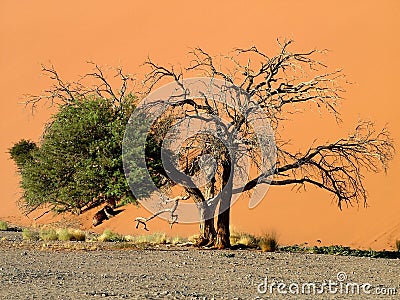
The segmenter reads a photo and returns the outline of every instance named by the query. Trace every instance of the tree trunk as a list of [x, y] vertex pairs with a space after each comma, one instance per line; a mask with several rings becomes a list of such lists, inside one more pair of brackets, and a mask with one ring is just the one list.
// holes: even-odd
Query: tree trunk
[[216, 234], [214, 223], [215, 206], [209, 206], [200, 190], [197, 188], [185, 187], [186, 191], [193, 196], [195, 202], [199, 210], [200, 228], [200, 234], [198, 239], [195, 244], [195, 246], [202, 246], [209, 245], [213, 244], [215, 240]]
[[203, 246], [213, 244], [215, 240], [216, 233], [214, 225], [214, 218], [213, 218], [215, 210], [208, 206], [206, 202], [202, 202], [198, 204], [200, 215], [200, 234], [198, 240], [197, 240], [195, 245], [198, 246]]
[[215, 246], [218, 249], [230, 248], [230, 208], [232, 195], [233, 183], [233, 176], [230, 174], [233, 173], [232, 167], [230, 161], [227, 161], [223, 166], [222, 182], [223, 190], [221, 193], [221, 200], [220, 204], [218, 217], [217, 222], [217, 229]]
[[219, 249], [223, 249], [231, 247], [230, 242], [230, 231], [229, 227], [230, 221], [230, 210], [229, 208], [224, 211], [218, 215], [217, 226], [216, 240], [214, 244], [215, 248]]

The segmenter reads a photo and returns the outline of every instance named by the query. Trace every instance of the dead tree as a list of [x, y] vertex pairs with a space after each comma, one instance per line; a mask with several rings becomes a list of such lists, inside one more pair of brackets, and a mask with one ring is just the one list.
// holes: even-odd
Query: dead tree
[[386, 169], [394, 154], [394, 145], [387, 128], [377, 131], [372, 122], [362, 121], [357, 125], [353, 133], [334, 142], [311, 147], [304, 152], [293, 152], [289, 150], [287, 138], [282, 137], [280, 133], [288, 115], [301, 112], [305, 104], [313, 105], [319, 110], [330, 114], [340, 123], [340, 115], [337, 104], [342, 101], [344, 76], [341, 70], [327, 71], [327, 67], [316, 58], [324, 51], [294, 52], [289, 50], [292, 41], [278, 41], [280, 51], [271, 57], [254, 46], [246, 49], [236, 49], [228, 56], [213, 56], [199, 47], [190, 52], [193, 61], [185, 69], [176, 71], [173, 67], [162, 66], [149, 59], [145, 64], [151, 69], [143, 81], [149, 93], [163, 81], [168, 80], [173, 81], [185, 91], [185, 77], [204, 76], [220, 79], [249, 95], [253, 103], [261, 107], [268, 118], [275, 133], [276, 151], [276, 162], [273, 169], [263, 170], [260, 163], [260, 145], [254, 142], [254, 134], [243, 110], [234, 108], [228, 105], [215, 104], [212, 99], [186, 96], [184, 100], [171, 102], [167, 113], [170, 126], [186, 116], [201, 118], [211, 115], [228, 118], [233, 127], [226, 130], [235, 130], [244, 148], [234, 150], [235, 156], [246, 155], [259, 171], [258, 175], [250, 179], [239, 189], [232, 187], [232, 174], [240, 171], [234, 162], [236, 158], [213, 135], [199, 134], [186, 141], [181, 152], [181, 171], [187, 175], [194, 175], [199, 172], [198, 159], [207, 152], [215, 159], [217, 166], [214, 179], [210, 185], [217, 195], [220, 205], [215, 228], [213, 207], [208, 204], [207, 190], [199, 187], [186, 187], [186, 191], [198, 205], [200, 211], [208, 211], [211, 216], [202, 223], [199, 245], [213, 245], [218, 248], [229, 247], [230, 204], [232, 196], [239, 192], [250, 191], [263, 182], [278, 186], [295, 185], [301, 188], [310, 185], [327, 191], [336, 199], [338, 207], [361, 203], [367, 205], [367, 195], [363, 180], [363, 173], [367, 171], [378, 172]]

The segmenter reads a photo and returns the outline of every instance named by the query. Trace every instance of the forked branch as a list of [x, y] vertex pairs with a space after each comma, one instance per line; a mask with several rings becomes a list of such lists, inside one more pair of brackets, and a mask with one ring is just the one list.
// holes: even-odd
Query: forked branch
[[42, 70], [43, 75], [47, 76], [51, 79], [53, 83], [49, 89], [43, 91], [43, 93], [39, 95], [33, 95], [31, 94], [25, 95], [25, 99], [24, 104], [31, 107], [33, 111], [40, 102], [49, 102], [50, 106], [57, 105], [67, 105], [72, 104], [76, 101], [81, 101], [91, 96], [96, 95], [102, 98], [109, 98], [113, 100], [114, 105], [118, 106], [122, 104], [128, 92], [129, 83], [135, 80], [130, 74], [125, 74], [121, 68], [117, 68], [115, 77], [119, 77], [121, 83], [117, 93], [113, 88], [103, 69], [98, 65], [92, 62], [87, 62], [94, 67], [93, 68], [92, 72], [86, 74], [76, 81], [68, 82], [64, 81], [55, 69], [53, 65], [48, 66], [42, 65]]
[[190, 196], [177, 196], [177, 197], [163, 201], [162, 200], [162, 204], [164, 204], [173, 203], [172, 207], [163, 209], [155, 213], [151, 216], [147, 218], [142, 217], [138, 217], [135, 219], [136, 223], [136, 229], [138, 229], [140, 224], [142, 224], [144, 230], [148, 231], [147, 224], [147, 222], [164, 213], [169, 213], [170, 217], [169, 221], [171, 228], [178, 220], [178, 216], [176, 213], [176, 211], [178, 207], [179, 201], [183, 200], [187, 200]]

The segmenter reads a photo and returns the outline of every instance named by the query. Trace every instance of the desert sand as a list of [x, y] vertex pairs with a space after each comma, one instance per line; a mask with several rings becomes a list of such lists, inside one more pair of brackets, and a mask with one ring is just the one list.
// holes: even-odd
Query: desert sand
[[[388, 124], [398, 149], [400, 133], [399, 104], [397, 93], [400, 44], [397, 38], [400, 25], [400, 2], [396, 0], [378, 1], [340, 1], [322, 2], [313, 0], [277, 2], [224, 2], [202, 1], [191, 4], [187, 2], [125, 1], [116, 2], [102, 1], [68, 1], [61, 3], [48, 0], [37, 2], [18, 2], [5, 0], [0, 2], [0, 87], [1, 95], [0, 182], [1, 198], [0, 219], [24, 226], [60, 221], [48, 215], [36, 222], [32, 219], [38, 214], [23, 216], [16, 204], [20, 196], [15, 165], [8, 157], [7, 149], [24, 137], [38, 142], [44, 126], [54, 109], [43, 105], [33, 114], [20, 103], [26, 93], [38, 94], [49, 85], [49, 81], [40, 75], [40, 64], [53, 64], [66, 80], [74, 80], [89, 70], [86, 61], [90, 60], [105, 66], [123, 66], [128, 72], [143, 75], [146, 70], [138, 66], [149, 56], [161, 63], [183, 64], [187, 59], [186, 54], [191, 47], [199, 46], [213, 53], [225, 53], [235, 47], [248, 47], [254, 44], [268, 53], [276, 50], [276, 38], [291, 38], [295, 40], [294, 49], [329, 49], [325, 62], [332, 68], [343, 68], [349, 83], [341, 109], [343, 122], [338, 126], [331, 120], [326, 121], [323, 116], [311, 114], [287, 127], [284, 134], [292, 139], [294, 145], [309, 145], [316, 138], [323, 143], [348, 134], [360, 118], [376, 121], [378, 128]], [[320, 239], [324, 245], [339, 244], [355, 247], [379, 249], [393, 249], [394, 241], [400, 238], [400, 193], [398, 188], [400, 160], [398, 154], [391, 163], [387, 174], [366, 174], [365, 184], [369, 193], [369, 207], [365, 208], [360, 204], [339, 211], [329, 194], [310, 188], [298, 194], [287, 187], [272, 187], [263, 201], [255, 209], [249, 209], [245, 199], [235, 204], [232, 210], [232, 224], [238, 230], [258, 234], [264, 231], [275, 231], [282, 244], [313, 243]], [[124, 212], [94, 230], [100, 231], [109, 228], [127, 234], [143, 233], [134, 228], [133, 218], [149, 213], [130, 205]], [[197, 232], [197, 224], [179, 224], [170, 229], [166, 221], [156, 220], [148, 226], [153, 231], [164, 231], [171, 235], [188, 235]], [[68, 221], [90, 230], [89, 214]]]

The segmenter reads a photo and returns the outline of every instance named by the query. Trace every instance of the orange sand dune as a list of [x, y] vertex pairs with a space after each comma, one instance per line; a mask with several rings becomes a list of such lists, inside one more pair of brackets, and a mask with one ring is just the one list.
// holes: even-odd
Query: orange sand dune
[[[92, 60], [102, 65], [123, 66], [128, 72], [143, 74], [146, 70], [138, 67], [148, 55], [163, 64], [187, 61], [186, 53], [190, 47], [200, 46], [213, 53], [225, 53], [234, 47], [247, 47], [255, 44], [262, 50], [276, 49], [275, 38], [280, 37], [294, 38], [296, 49], [325, 48], [330, 49], [325, 62], [334, 68], [342, 67], [352, 83], [348, 88], [342, 108], [344, 122], [338, 127], [328, 120], [329, 128], [324, 128], [321, 117], [309, 118], [288, 126], [286, 134], [293, 137], [293, 143], [308, 143], [317, 137], [322, 141], [347, 134], [360, 117], [375, 120], [379, 126], [388, 124], [398, 147], [400, 134], [399, 102], [397, 93], [400, 45], [398, 38], [400, 25], [400, 2], [396, 0], [379, 1], [335, 1], [323, 2], [314, 0], [277, 2], [260, 0], [253, 4], [237, 1], [203, 1], [199, 2], [169, 1], [75, 1], [55, 2], [50, 0], [17, 2], [6, 0], [0, 2], [0, 60], [1, 122], [0, 157], [1, 175], [0, 188], [2, 192], [0, 218], [20, 224], [31, 224], [33, 216], [25, 217], [18, 210], [16, 202], [20, 196], [16, 169], [6, 152], [12, 144], [22, 138], [38, 140], [51, 111], [42, 106], [33, 116], [18, 103], [24, 93], [38, 93], [50, 83], [40, 75], [40, 64], [51, 61], [65, 78], [73, 80], [88, 70], [85, 61]], [[367, 174], [365, 184], [369, 192], [369, 209], [353, 207], [339, 211], [328, 194], [309, 188], [307, 192], [295, 193], [288, 187], [270, 189], [262, 203], [252, 210], [248, 209], [246, 200], [236, 203], [232, 211], [232, 223], [239, 230], [257, 233], [267, 230], [275, 230], [283, 244], [307, 242], [313, 244], [318, 238], [324, 244], [340, 244], [366, 248], [389, 249], [399, 237], [400, 192], [398, 187], [400, 160], [398, 154], [386, 174]], [[131, 206], [113, 219], [100, 226], [98, 231], [107, 227], [129, 234], [136, 233], [132, 219], [146, 212]], [[149, 226], [151, 230], [161, 230], [173, 234], [191, 234], [197, 230], [195, 225], [177, 225], [171, 230], [166, 222], [157, 220]], [[77, 222], [86, 227], [91, 216], [82, 216]], [[46, 216], [39, 222], [51, 222], [50, 216]]]

